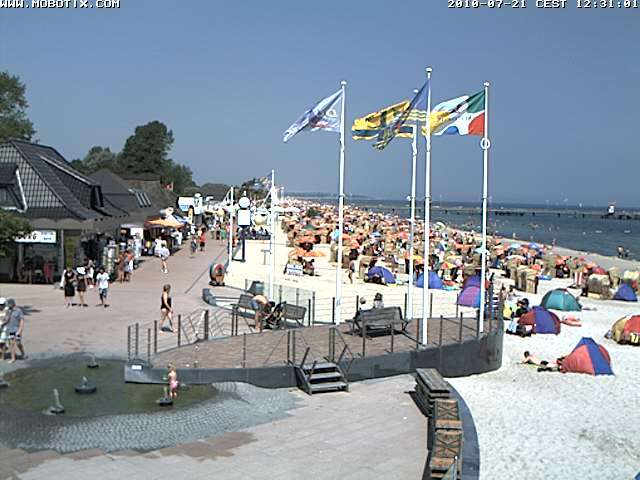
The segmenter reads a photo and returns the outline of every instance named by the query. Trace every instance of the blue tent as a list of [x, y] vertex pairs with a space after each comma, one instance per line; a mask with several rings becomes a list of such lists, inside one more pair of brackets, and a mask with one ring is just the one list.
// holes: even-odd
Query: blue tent
[[369, 269], [367, 273], [368, 280], [372, 278], [377, 275], [383, 278], [387, 284], [392, 284], [396, 283], [395, 277], [392, 272], [387, 269], [383, 267], [376, 266]]
[[[433, 271], [429, 271], [428, 284], [429, 289], [443, 289], [443, 285], [442, 281], [438, 275]], [[416, 288], [424, 288], [424, 277], [422, 273], [418, 278], [416, 282]]]
[[480, 276], [478, 275], [475, 275], [468, 277], [464, 280], [462, 288], [465, 289], [466, 287], [473, 286], [480, 287]]
[[638, 302], [637, 297], [635, 292], [631, 286], [627, 283], [622, 283], [619, 287], [613, 298], [615, 300], [627, 301], [632, 302]]
[[458, 305], [471, 307], [476, 308], [480, 308], [480, 287], [471, 285], [464, 288], [458, 297], [457, 302]]

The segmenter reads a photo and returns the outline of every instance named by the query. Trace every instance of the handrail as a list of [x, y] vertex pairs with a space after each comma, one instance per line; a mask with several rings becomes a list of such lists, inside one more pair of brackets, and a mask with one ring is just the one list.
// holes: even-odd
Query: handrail
[[310, 351], [310, 347], [307, 347], [305, 351], [305, 353], [300, 364], [300, 368], [304, 368], [303, 367], [306, 361], [306, 359]]

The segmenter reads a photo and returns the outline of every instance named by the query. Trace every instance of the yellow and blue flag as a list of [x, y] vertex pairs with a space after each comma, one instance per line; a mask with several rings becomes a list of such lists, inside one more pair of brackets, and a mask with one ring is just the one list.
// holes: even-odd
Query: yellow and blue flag
[[[352, 126], [352, 136], [354, 140], [369, 140], [377, 138], [382, 131], [394, 122], [394, 120], [406, 110], [410, 102], [407, 100], [384, 108], [360, 118], [356, 118]], [[405, 125], [397, 135], [405, 138], [411, 138], [413, 129], [410, 125]]]
[[426, 111], [426, 105], [429, 82], [428, 80], [420, 89], [405, 109], [395, 117], [392, 123], [387, 126], [380, 131], [373, 146], [377, 149], [381, 150], [385, 148], [395, 137], [400, 135], [403, 131], [403, 127], [408, 126], [408, 122], [412, 121], [411, 116], [420, 117], [419, 110]]

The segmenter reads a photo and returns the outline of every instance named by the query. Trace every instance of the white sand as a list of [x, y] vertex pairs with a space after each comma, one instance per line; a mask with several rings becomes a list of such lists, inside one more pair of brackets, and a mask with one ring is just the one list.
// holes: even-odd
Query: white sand
[[[580, 303], [598, 310], [578, 312], [584, 326], [579, 328], [563, 326], [560, 335], [535, 335], [526, 339], [505, 335], [502, 369], [494, 372], [449, 380], [465, 399], [474, 417], [479, 437], [482, 479], [632, 479], [640, 470], [640, 348], [620, 345], [602, 337], [614, 321], [627, 314], [640, 313], [640, 305], [620, 302], [583, 299]], [[610, 351], [614, 376], [594, 376], [578, 374], [538, 373], [534, 367], [519, 365], [524, 349], [550, 361], [571, 351], [582, 336], [591, 337]], [[568, 285], [566, 279], [541, 283], [541, 295], [526, 295], [535, 306], [547, 289]]]
[[[598, 310], [578, 312], [584, 326], [579, 328], [563, 326], [560, 335], [538, 335], [524, 339], [505, 334], [503, 367], [496, 372], [449, 380], [465, 399], [475, 419], [480, 445], [481, 478], [494, 480], [507, 479], [631, 479], [640, 469], [640, 347], [621, 346], [602, 337], [615, 320], [627, 314], [640, 313], [640, 304], [582, 299], [582, 304]], [[529, 350], [543, 359], [552, 360], [571, 351], [582, 336], [591, 337], [609, 350], [615, 376], [593, 376], [577, 374], [538, 373], [534, 367], [519, 365], [524, 350]], [[328, 320], [331, 314], [331, 299], [335, 294], [335, 264], [328, 264], [329, 252], [327, 244], [314, 247], [328, 255], [316, 260], [319, 276], [292, 278], [282, 274], [290, 249], [284, 246], [286, 240], [282, 232], [278, 232], [276, 283], [316, 291], [316, 318]], [[262, 249], [268, 249], [268, 242], [247, 242], [247, 263], [234, 262], [227, 282], [243, 288], [245, 279], [268, 281], [268, 255], [263, 256]], [[406, 287], [385, 287], [365, 284], [360, 280], [353, 285], [344, 283], [343, 319], [355, 311], [355, 295], [366, 296], [370, 303], [376, 290], [383, 292], [387, 305], [403, 305]], [[456, 292], [435, 291], [434, 314], [452, 314]], [[554, 280], [540, 283], [540, 295], [527, 295], [533, 305], [537, 305], [547, 290], [570, 284], [570, 280]], [[415, 289], [415, 317], [421, 316], [422, 289]], [[465, 309], [465, 314], [471, 314], [471, 309]]]

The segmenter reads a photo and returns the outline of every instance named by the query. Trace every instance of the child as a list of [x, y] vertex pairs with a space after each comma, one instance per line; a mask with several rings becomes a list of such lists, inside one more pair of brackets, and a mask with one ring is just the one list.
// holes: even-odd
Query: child
[[172, 364], [168, 364], [169, 374], [168, 372], [169, 390], [169, 394], [171, 399], [177, 398], [178, 394], [178, 381], [176, 369]]
[[193, 258], [197, 250], [198, 246], [195, 236], [192, 236], [190, 243], [190, 257]]

